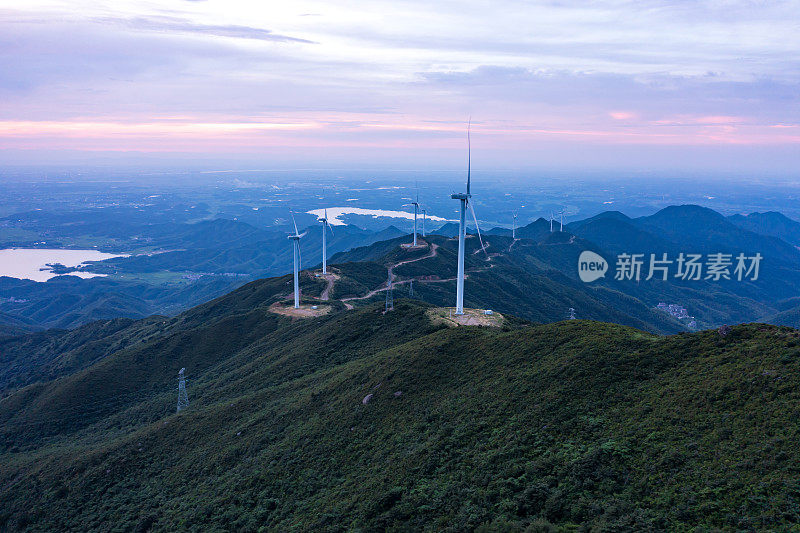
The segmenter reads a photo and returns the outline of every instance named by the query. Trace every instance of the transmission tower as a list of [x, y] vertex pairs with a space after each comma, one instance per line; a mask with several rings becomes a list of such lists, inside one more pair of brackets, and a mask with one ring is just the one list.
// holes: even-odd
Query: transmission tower
[[391, 273], [389, 273], [387, 281], [385, 312], [393, 310], [393, 292], [392, 277]]
[[574, 320], [576, 319], [575, 310], [574, 308], [569, 308], [569, 320]]
[[184, 374], [185, 368], [183, 368], [179, 371], [178, 378], [178, 392], [177, 413], [189, 406], [188, 396], [186, 390], [185, 378]]

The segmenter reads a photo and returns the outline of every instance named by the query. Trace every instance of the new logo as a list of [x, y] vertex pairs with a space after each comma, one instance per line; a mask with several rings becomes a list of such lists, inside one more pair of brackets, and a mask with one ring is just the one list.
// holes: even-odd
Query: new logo
[[603, 257], [596, 253], [591, 251], [583, 251], [580, 255], [578, 261], [578, 273], [581, 281], [588, 283], [596, 280], [604, 276], [608, 269], [608, 263]]

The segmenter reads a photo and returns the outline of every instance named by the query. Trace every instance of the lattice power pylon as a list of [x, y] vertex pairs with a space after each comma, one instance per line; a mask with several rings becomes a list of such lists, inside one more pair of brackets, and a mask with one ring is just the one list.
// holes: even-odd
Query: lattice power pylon
[[184, 372], [185, 372], [185, 368], [183, 368], [179, 371], [178, 380], [178, 392], [177, 413], [189, 406], [189, 402], [187, 393], [186, 388]]
[[391, 273], [389, 273], [387, 282], [385, 312], [393, 310], [393, 289], [392, 278]]

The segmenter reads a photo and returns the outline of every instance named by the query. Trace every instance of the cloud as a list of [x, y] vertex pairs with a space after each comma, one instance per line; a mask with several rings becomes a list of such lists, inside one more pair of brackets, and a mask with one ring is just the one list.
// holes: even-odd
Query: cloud
[[514, 109], [516, 114], [545, 109], [565, 113], [595, 113], [609, 114], [605, 110], [626, 106], [625, 114], [607, 115], [616, 120], [638, 118], [653, 121], [676, 115], [729, 116], [749, 116], [755, 121], [767, 122], [800, 120], [800, 102], [797, 98], [798, 84], [794, 82], [763, 77], [744, 81], [734, 81], [706, 75], [689, 76], [654, 73], [649, 75], [600, 73], [545, 70], [534, 71], [529, 69], [484, 65], [468, 71], [421, 72], [419, 76], [423, 86], [429, 86], [431, 91], [448, 91], [452, 98], [460, 99], [482, 109], [494, 110], [501, 107]]
[[[379, 0], [365, 4], [311, 0], [264, 4], [238, 0], [211, 2], [118, 3], [113, 10], [88, 0], [32, 2], [28, 8], [0, 11], [0, 121], [4, 126], [3, 146], [81, 149], [275, 153], [282, 146], [313, 153], [404, 152], [406, 161], [425, 151], [457, 152], [463, 148], [463, 121], [472, 114], [476, 142], [485, 150], [523, 160], [535, 146], [572, 153], [594, 144], [622, 146], [797, 143], [796, 124], [800, 123], [800, 44], [792, 2], [753, 3], [735, 0], [695, 2], [605, 0], [589, 3], [507, 0], [500, 7], [486, 0], [465, 1]], [[314, 125], [277, 130], [251, 124]]]
[[240, 25], [211, 25], [194, 23], [188, 20], [179, 18], [163, 17], [144, 17], [124, 18], [108, 17], [94, 18], [93, 21], [102, 24], [116, 25], [130, 30], [139, 31], [171, 33], [184, 33], [257, 40], [277, 42], [285, 42], [313, 44], [313, 41], [274, 33], [270, 30]]

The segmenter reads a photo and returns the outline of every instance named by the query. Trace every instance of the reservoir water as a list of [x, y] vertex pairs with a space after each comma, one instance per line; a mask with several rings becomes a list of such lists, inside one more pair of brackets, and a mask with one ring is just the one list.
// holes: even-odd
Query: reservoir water
[[[376, 209], [369, 209], [354, 207], [328, 207], [327, 209], [329, 224], [335, 226], [343, 225], [347, 224], [339, 217], [349, 214], [372, 216], [374, 218], [382, 217], [399, 218], [410, 220], [414, 219], [413, 212]], [[325, 208], [307, 211], [307, 213], [321, 218], [325, 216]], [[443, 222], [447, 222], [447, 219], [429, 214], [427, 214], [427, 219], [431, 221]], [[419, 220], [422, 216], [420, 212]]]
[[[43, 249], [11, 248], [9, 249], [0, 249], [0, 276], [5, 276], [42, 282], [56, 276], [52, 271], [39, 269], [47, 268], [46, 264], [60, 263], [66, 266], [75, 267], [83, 264], [88, 261], [99, 261], [117, 257], [122, 257], [126, 255], [106, 253], [95, 250], [55, 249]], [[87, 272], [74, 272], [69, 274], [85, 278], [90, 278], [104, 275]]]

